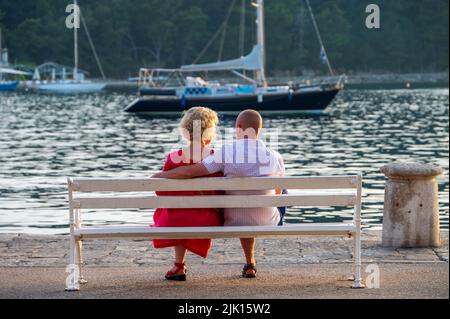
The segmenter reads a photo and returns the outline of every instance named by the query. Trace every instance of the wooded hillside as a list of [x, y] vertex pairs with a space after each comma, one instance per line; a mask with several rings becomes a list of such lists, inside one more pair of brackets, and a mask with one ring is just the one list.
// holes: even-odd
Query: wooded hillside
[[[370, 2], [359, 0], [310, 0], [334, 69], [343, 72], [424, 72], [448, 70], [449, 54], [449, 15], [449, 0], [380, 0]], [[224, 21], [233, 0], [78, 0], [108, 77], [121, 78], [136, 74], [139, 66], [156, 67], [175, 67], [193, 62]], [[4, 43], [9, 49], [11, 62], [34, 65], [49, 61], [72, 65], [73, 57], [73, 33], [65, 27], [66, 14], [65, 9], [71, 0], [0, 0], [0, 25], [3, 30]], [[267, 59], [269, 75], [288, 73], [299, 75], [307, 70], [325, 74], [327, 70], [320, 60], [320, 48], [304, 0], [266, 0]], [[216, 62], [220, 55], [221, 39], [223, 38], [222, 60], [238, 57], [242, 51], [240, 43], [242, 0], [235, 0], [224, 38], [221, 33], [199, 62]], [[99, 72], [84, 32], [80, 32], [80, 67], [91, 72], [93, 76], [98, 76]], [[246, 9], [245, 20], [245, 55], [249, 52], [255, 40], [255, 11], [248, 0], [244, 0]], [[370, 30], [365, 27], [366, 6], [373, 2], [381, 7], [381, 30]]]

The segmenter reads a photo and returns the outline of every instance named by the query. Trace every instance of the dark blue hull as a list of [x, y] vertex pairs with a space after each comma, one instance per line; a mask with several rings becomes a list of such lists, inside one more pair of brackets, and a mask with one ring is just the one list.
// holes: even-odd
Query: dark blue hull
[[189, 97], [185, 99], [175, 96], [143, 96], [138, 98], [126, 107], [125, 111], [131, 113], [179, 113], [187, 109], [197, 106], [203, 106], [208, 107], [218, 112], [226, 112], [237, 113], [247, 109], [254, 109], [261, 112], [320, 112], [328, 107], [340, 90], [337, 88], [331, 88], [318, 91], [308, 91], [306, 92], [298, 91], [290, 93], [274, 94], [268, 94], [263, 96], [262, 100], [256, 95], [223, 97], [213, 97], [209, 96], [197, 97]]
[[3, 91], [14, 91], [16, 90], [19, 83], [17, 82], [8, 82], [4, 83], [0, 83], [0, 92]]

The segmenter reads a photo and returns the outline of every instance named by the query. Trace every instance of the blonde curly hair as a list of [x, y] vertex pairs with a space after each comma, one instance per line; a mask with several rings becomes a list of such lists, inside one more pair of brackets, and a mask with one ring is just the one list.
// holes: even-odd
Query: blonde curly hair
[[[180, 124], [180, 129], [182, 134], [187, 141], [192, 142], [197, 136], [201, 138], [202, 142], [207, 139], [212, 140], [214, 137], [216, 127], [219, 123], [218, 114], [214, 111], [209, 108], [203, 107], [194, 107], [184, 112]], [[201, 134], [200, 136], [197, 134]]]

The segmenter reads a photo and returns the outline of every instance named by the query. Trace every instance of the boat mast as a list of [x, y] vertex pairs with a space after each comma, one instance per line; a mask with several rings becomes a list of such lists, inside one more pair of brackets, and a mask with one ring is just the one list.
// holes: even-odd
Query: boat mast
[[0, 27], [0, 67], [3, 63], [3, 59], [2, 44], [2, 30]]
[[75, 12], [74, 19], [74, 65], [73, 76], [73, 80], [76, 81], [78, 80], [78, 63], [79, 65], [78, 56], [78, 29], [76, 29], [80, 26], [79, 21], [80, 17], [79, 16], [79, 11], [78, 7], [77, 0], [74, 0], [74, 14]]
[[[2, 30], [0, 27], [0, 68], [3, 64], [3, 60], [2, 43]], [[3, 76], [1, 72], [0, 73], [0, 81], [4, 80], [3, 79]]]
[[265, 34], [264, 11], [264, 0], [257, 0], [257, 4], [255, 4], [257, 11], [257, 41], [260, 58], [261, 63], [260, 68], [256, 73], [256, 78], [259, 85], [263, 86], [267, 86], [267, 81], [265, 71], [266, 58], [265, 53]]
[[332, 67], [322, 39], [316, 19], [314, 14], [309, 0], [305, 0], [312, 20], [315, 31], [321, 47], [321, 55], [323, 51], [323, 53], [325, 57], [327, 66], [329, 70], [330, 75], [334, 77], [335, 74]]

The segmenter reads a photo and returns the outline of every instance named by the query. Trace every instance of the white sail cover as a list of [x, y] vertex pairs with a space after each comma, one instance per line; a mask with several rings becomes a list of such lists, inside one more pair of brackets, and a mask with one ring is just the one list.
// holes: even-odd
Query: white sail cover
[[38, 81], [42, 80], [41, 79], [41, 76], [38, 68], [36, 68], [33, 75], [33, 80]]
[[259, 45], [255, 45], [253, 49], [250, 54], [244, 57], [237, 59], [219, 62], [214, 63], [202, 64], [186, 65], [181, 67], [181, 71], [186, 72], [214, 71], [229, 70], [259, 70], [263, 68], [263, 61], [261, 61], [261, 55], [260, 53], [261, 49]]
[[4, 68], [0, 68], [0, 73], [4, 74], [19, 75], [30, 75], [30, 73], [17, 70]]

